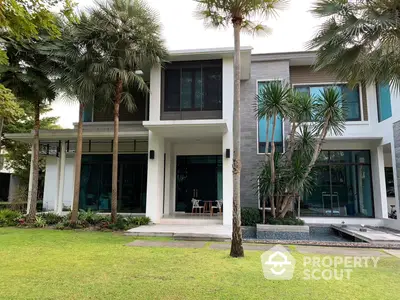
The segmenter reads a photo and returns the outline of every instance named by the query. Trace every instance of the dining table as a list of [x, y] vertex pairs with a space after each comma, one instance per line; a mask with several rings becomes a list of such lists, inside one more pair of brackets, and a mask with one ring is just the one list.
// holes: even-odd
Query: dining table
[[202, 200], [204, 204], [204, 213], [209, 213], [211, 212], [211, 208], [214, 201], [215, 203], [215, 200]]

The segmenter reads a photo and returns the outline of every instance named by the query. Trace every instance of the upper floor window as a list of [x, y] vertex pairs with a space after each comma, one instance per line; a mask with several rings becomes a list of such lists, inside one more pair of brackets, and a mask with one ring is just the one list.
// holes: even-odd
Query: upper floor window
[[164, 111], [194, 111], [217, 110], [222, 110], [222, 60], [212, 60], [214, 61], [182, 62], [172, 63], [166, 67], [164, 81]]
[[301, 92], [305, 92], [314, 97], [318, 97], [321, 95], [325, 88], [333, 87], [339, 91], [342, 95], [346, 102], [346, 106], [347, 112], [346, 121], [361, 121], [360, 94], [360, 89], [358, 85], [352, 89], [344, 84], [327, 84], [325, 85], [307, 85], [295, 86], [295, 89]]
[[377, 96], [378, 108], [378, 118], [379, 122], [380, 122], [389, 118], [392, 116], [391, 103], [390, 85], [381, 83], [376, 85]]
[[[90, 103], [85, 104], [83, 115], [83, 122], [114, 122], [114, 106], [111, 101], [109, 102], [96, 102]], [[119, 121], [143, 121], [147, 119], [147, 96], [140, 92], [132, 92], [134, 100], [136, 107], [136, 111], [129, 111], [124, 103], [121, 103], [119, 113]]]
[[[258, 124], [258, 153], [266, 153], [267, 128], [267, 124], [269, 123], [268, 128], [268, 137], [269, 145], [268, 152], [272, 151], [271, 150], [271, 145], [273, 125], [273, 118], [269, 118], [267, 122], [266, 117], [259, 119]], [[283, 152], [283, 121], [281, 117], [277, 116], [275, 128], [274, 140], [277, 152]], [[257, 91], [259, 96], [262, 92], [264, 87], [269, 81], [259, 81], [257, 85]]]

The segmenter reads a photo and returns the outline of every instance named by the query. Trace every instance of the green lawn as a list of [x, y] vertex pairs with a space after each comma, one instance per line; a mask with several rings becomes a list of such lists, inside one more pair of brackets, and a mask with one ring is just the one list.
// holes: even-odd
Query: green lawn
[[[135, 238], [109, 233], [95, 232], [83, 232], [28, 229], [0, 228], [0, 299], [189, 299], [312, 299], [396, 299], [398, 294], [397, 290], [400, 284], [400, 260], [393, 257], [380, 259], [377, 269], [360, 268], [353, 271], [351, 280], [337, 281], [306, 281], [302, 279], [302, 266], [298, 264], [294, 278], [290, 281], [269, 281], [264, 279], [261, 268], [260, 257], [261, 251], [247, 251], [245, 259], [233, 259], [228, 256], [228, 251], [205, 249], [138, 248], [124, 246]], [[293, 255], [299, 260], [302, 256], [291, 246]]]

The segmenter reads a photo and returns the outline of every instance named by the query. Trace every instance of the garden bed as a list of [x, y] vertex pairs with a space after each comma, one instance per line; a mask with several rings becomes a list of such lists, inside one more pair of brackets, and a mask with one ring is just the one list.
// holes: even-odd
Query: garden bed
[[86, 211], [81, 210], [78, 214], [78, 219], [76, 223], [70, 223], [71, 215], [70, 213], [64, 216], [62, 216], [52, 213], [42, 213], [37, 215], [34, 222], [28, 223], [26, 221], [26, 216], [17, 211], [6, 209], [4, 210], [0, 210], [0, 227], [9, 227], [13, 226], [18, 227], [28, 227], [45, 228], [61, 230], [74, 229], [83, 229], [103, 231], [124, 231], [138, 226], [150, 224], [150, 219], [147, 217], [138, 217], [128, 216], [128, 217], [117, 215], [117, 218], [115, 222], [111, 222], [111, 217], [108, 215], [99, 214], [90, 210]]

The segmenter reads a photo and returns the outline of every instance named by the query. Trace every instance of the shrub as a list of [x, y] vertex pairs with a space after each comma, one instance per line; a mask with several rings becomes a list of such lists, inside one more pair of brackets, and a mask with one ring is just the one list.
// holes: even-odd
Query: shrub
[[62, 230], [66, 229], [66, 228], [63, 222], [59, 222], [61, 223], [57, 223], [54, 228], [58, 230]]
[[278, 219], [268, 218], [267, 220], [267, 224], [274, 225], [304, 225], [304, 221], [303, 220], [291, 217], [286, 217], [288, 218], [276, 218]]
[[80, 210], [78, 216], [78, 220], [86, 222], [90, 224], [95, 225], [98, 221], [99, 219], [98, 214], [90, 209], [86, 210], [88, 211]]
[[258, 208], [247, 208], [245, 207], [241, 209], [241, 225], [244, 226], [254, 226], [257, 224], [263, 223], [262, 222], [261, 214]]
[[36, 218], [34, 224], [35, 227], [42, 228], [46, 227], [47, 223], [46, 225], [46, 220], [41, 216], [36, 216]]
[[129, 226], [135, 226], [148, 225], [151, 221], [152, 220], [148, 217], [142, 216], [138, 217], [134, 217], [130, 216], [126, 218], [127, 224]]
[[63, 217], [54, 213], [43, 213], [41, 216], [46, 222], [47, 225], [54, 225], [62, 221], [63, 219]]
[[[98, 214], [98, 213], [93, 211], [89, 209], [90, 210], [84, 211], [85, 210], [80, 210], [78, 216], [78, 220], [89, 223], [91, 225], [97, 225], [103, 222], [104, 221], [110, 221], [110, 216], [106, 216]], [[68, 214], [69, 216], [69, 220], [70, 218], [70, 214]]]
[[0, 210], [0, 227], [7, 226], [16, 226], [18, 223], [19, 225], [19, 220], [24, 216], [19, 212], [8, 209], [3, 209], [5, 210]]

